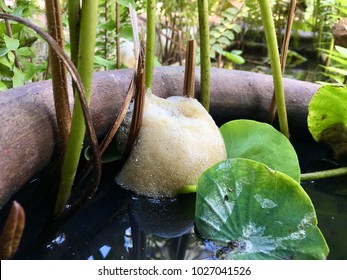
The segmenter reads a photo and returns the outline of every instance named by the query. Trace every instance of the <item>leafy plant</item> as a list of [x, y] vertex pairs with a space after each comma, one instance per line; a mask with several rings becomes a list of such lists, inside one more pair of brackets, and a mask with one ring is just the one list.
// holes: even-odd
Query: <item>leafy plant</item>
[[333, 51], [328, 50], [324, 49], [321, 50], [322, 53], [327, 55], [330, 62], [333, 62], [328, 66], [323, 66], [325, 70], [323, 74], [327, 77], [329, 78], [330, 83], [325, 82], [322, 84], [328, 84], [343, 85], [345, 82], [347, 74], [346, 68], [347, 64], [347, 49], [336, 45]]
[[232, 62], [238, 64], [242, 64], [246, 61], [241, 57], [242, 51], [232, 50], [231, 52], [225, 51], [225, 47], [229, 46], [233, 43], [235, 39], [235, 35], [241, 32], [241, 27], [236, 23], [234, 23], [234, 19], [239, 10], [234, 7], [231, 7], [222, 12], [222, 16], [221, 21], [218, 25], [211, 28], [210, 35], [210, 46], [211, 44], [210, 53], [210, 58], [216, 59], [218, 55], [224, 56], [225, 57]]
[[280, 172], [271, 170], [265, 165], [251, 160], [238, 158], [239, 159], [229, 159], [215, 165], [203, 173], [199, 179], [197, 191], [195, 222], [199, 232], [203, 237], [214, 241], [224, 247], [216, 253], [220, 258], [227, 259], [326, 259], [329, 250], [322, 234], [318, 228], [315, 211], [310, 199], [299, 184], [288, 176]]
[[[106, 70], [112, 70], [116, 68], [117, 56], [117, 51], [116, 40], [122, 38], [132, 42], [133, 40], [129, 14], [128, 9], [129, 5], [133, 5], [131, 6], [140, 10], [141, 6], [135, 4], [134, 0], [99, 0], [99, 9], [97, 30], [96, 37], [96, 48], [94, 62], [95, 70], [105, 69]], [[116, 11], [116, 5], [119, 5], [120, 29], [117, 35], [116, 22], [117, 18]], [[119, 65], [121, 65], [122, 61], [119, 61]], [[125, 65], [121, 66], [125, 68]]]
[[[7, 22], [0, 22], [0, 45], [2, 46], [0, 49], [0, 70], [1, 74], [0, 87], [0, 91], [15, 87], [24, 85], [27, 81], [36, 81], [39, 79], [43, 78], [47, 67], [46, 59], [40, 56], [46, 56], [46, 53], [39, 52], [35, 43], [38, 38], [37, 34], [29, 29], [20, 24]], [[5, 5], [3, 1], [0, 1], [0, 10], [6, 13], [13, 14], [19, 16], [32, 18], [34, 14], [38, 14], [41, 12], [39, 7], [34, 3], [37, 1], [16, 1], [14, 5], [9, 7]]]

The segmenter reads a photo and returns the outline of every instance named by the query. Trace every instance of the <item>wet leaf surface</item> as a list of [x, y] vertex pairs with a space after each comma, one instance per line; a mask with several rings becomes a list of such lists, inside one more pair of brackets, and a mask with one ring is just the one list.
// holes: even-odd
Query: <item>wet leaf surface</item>
[[210, 168], [200, 177], [197, 190], [196, 219], [196, 226], [200, 234], [205, 238], [220, 243], [223, 247], [218, 254], [219, 258], [234, 259], [326, 259], [329, 250], [324, 238], [317, 225], [316, 213], [309, 197], [298, 183], [285, 174], [269, 169], [266, 165], [247, 159], [229, 159]]
[[228, 158], [245, 158], [254, 160], [265, 164], [272, 169], [280, 171], [288, 175], [299, 182], [300, 178], [300, 168], [297, 156], [295, 151], [288, 139], [285, 136], [270, 125], [250, 120], [235, 120], [224, 124], [220, 129], [224, 139], [226, 146]]

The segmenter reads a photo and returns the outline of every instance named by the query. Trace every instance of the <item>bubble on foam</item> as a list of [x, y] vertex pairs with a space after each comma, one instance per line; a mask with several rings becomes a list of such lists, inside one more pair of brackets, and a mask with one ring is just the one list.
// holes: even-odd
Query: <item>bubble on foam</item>
[[117, 177], [117, 183], [139, 194], [157, 197], [162, 196], [175, 196], [179, 189], [187, 185], [193, 185], [197, 183], [198, 178], [203, 171], [218, 162], [226, 159], [225, 144], [218, 128], [209, 114], [197, 100], [189, 98], [175, 96], [164, 99], [152, 95], [146, 95], [143, 121], [138, 140], [135, 144], [128, 160]]

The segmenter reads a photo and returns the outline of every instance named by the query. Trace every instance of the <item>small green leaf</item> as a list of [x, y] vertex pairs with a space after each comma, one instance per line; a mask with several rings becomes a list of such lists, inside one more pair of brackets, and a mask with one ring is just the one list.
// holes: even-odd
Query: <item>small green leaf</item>
[[126, 27], [122, 27], [120, 31], [119, 36], [121, 38], [123, 38], [129, 41], [133, 42], [133, 36], [132, 27], [130, 26], [124, 26]]
[[14, 67], [13, 70], [14, 75], [13, 78], [13, 87], [16, 87], [24, 85], [25, 79], [25, 73], [24, 73], [20, 70], [18, 68]]
[[342, 75], [347, 76], [347, 70], [342, 69], [334, 67], [327, 67], [328, 70], [334, 72], [338, 73]]
[[232, 42], [226, 37], [222, 36], [219, 38], [218, 39], [218, 43], [224, 45], [228, 45]]
[[136, 6], [134, 0], [116, 0], [116, 2], [123, 6], [128, 7], [129, 7], [129, 4], [132, 5], [133, 8], [137, 7]]
[[7, 48], [0, 48], [0, 57], [2, 57], [6, 55], [9, 51]]
[[15, 57], [12, 51], [10, 51], [7, 53], [7, 57], [11, 64], [14, 64]]
[[8, 88], [5, 83], [4, 84], [1, 80], [0, 82], [0, 91], [4, 91], [8, 89]]
[[12, 70], [12, 66], [8, 59], [6, 58], [8, 57], [0, 57], [0, 64], [1, 64], [7, 67]]
[[230, 30], [226, 30], [223, 35], [224, 36], [226, 37], [231, 41], [235, 39], [235, 37], [234, 33]]
[[19, 46], [19, 41], [20, 40], [11, 38], [4, 34], [3, 36], [6, 47], [8, 50], [13, 51], [17, 50]]
[[228, 158], [245, 158], [254, 160], [265, 164], [269, 167], [274, 170], [280, 171], [288, 175], [298, 182], [300, 179], [300, 168], [297, 155], [289, 140], [281, 133], [271, 126], [271, 125], [250, 120], [235, 120], [224, 124], [220, 129], [226, 145], [227, 154]]
[[7, 6], [4, 2], [5, 1], [0, 1], [0, 5], [3, 10], [7, 13], [12, 13], [12, 10], [8, 7]]
[[94, 63], [101, 66], [106, 67], [108, 69], [115, 69], [115, 61], [107, 60], [99, 56], [94, 56]]
[[223, 49], [220, 45], [216, 44], [211, 47], [211, 51], [216, 51], [218, 53], [223, 54], [224, 50]]
[[239, 64], [244, 64], [245, 62], [244, 58], [237, 53], [235, 52], [230, 52], [224, 51], [223, 54], [228, 60], [232, 62], [241, 65]]
[[242, 30], [240, 25], [234, 23], [230, 25], [228, 29], [232, 29], [233, 30], [237, 33], [240, 33]]
[[204, 238], [214, 241], [224, 247], [215, 253], [219, 258], [232, 259], [325, 259], [329, 253], [329, 249], [324, 238], [317, 225], [317, 218], [314, 208], [310, 199], [299, 184], [287, 175], [270, 169], [265, 165], [252, 160], [240, 159], [229, 159], [219, 163], [210, 168], [201, 175], [198, 182], [195, 218], [196, 228]]
[[211, 30], [210, 35], [211, 37], [218, 38], [222, 35], [221, 33], [214, 29], [215, 30]]
[[228, 29], [227, 28], [221, 25], [218, 26], [214, 28], [218, 31], [218, 32], [222, 34], [222, 33], [226, 32], [224, 31]]
[[36, 75], [43, 72], [47, 69], [47, 62], [45, 61], [40, 64], [34, 64], [30, 62], [22, 60], [23, 69], [25, 69], [25, 80], [30, 80]]
[[335, 48], [337, 52], [346, 57], [347, 57], [347, 48], [346, 48], [336, 45]]
[[18, 54], [16, 55], [28, 57], [32, 55], [32, 53], [29, 47], [20, 47], [22, 48], [18, 48], [16, 52]]
[[111, 31], [115, 30], [116, 26], [115, 21], [113, 20], [110, 20], [106, 21], [106, 22], [99, 25], [99, 28], [102, 29], [109, 31]]

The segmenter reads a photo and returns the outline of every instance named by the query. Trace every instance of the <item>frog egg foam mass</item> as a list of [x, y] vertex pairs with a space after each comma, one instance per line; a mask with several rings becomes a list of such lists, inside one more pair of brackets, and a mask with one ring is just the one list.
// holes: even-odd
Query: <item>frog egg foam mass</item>
[[141, 129], [129, 157], [116, 178], [117, 183], [122, 187], [138, 194], [153, 197], [171, 197], [177, 195], [180, 189], [189, 185], [196, 185], [199, 177], [202, 172], [216, 163], [227, 158], [225, 145], [219, 129], [212, 118], [202, 105], [195, 99], [184, 97], [174, 96], [164, 99], [147, 93], [145, 98], [144, 111]]

